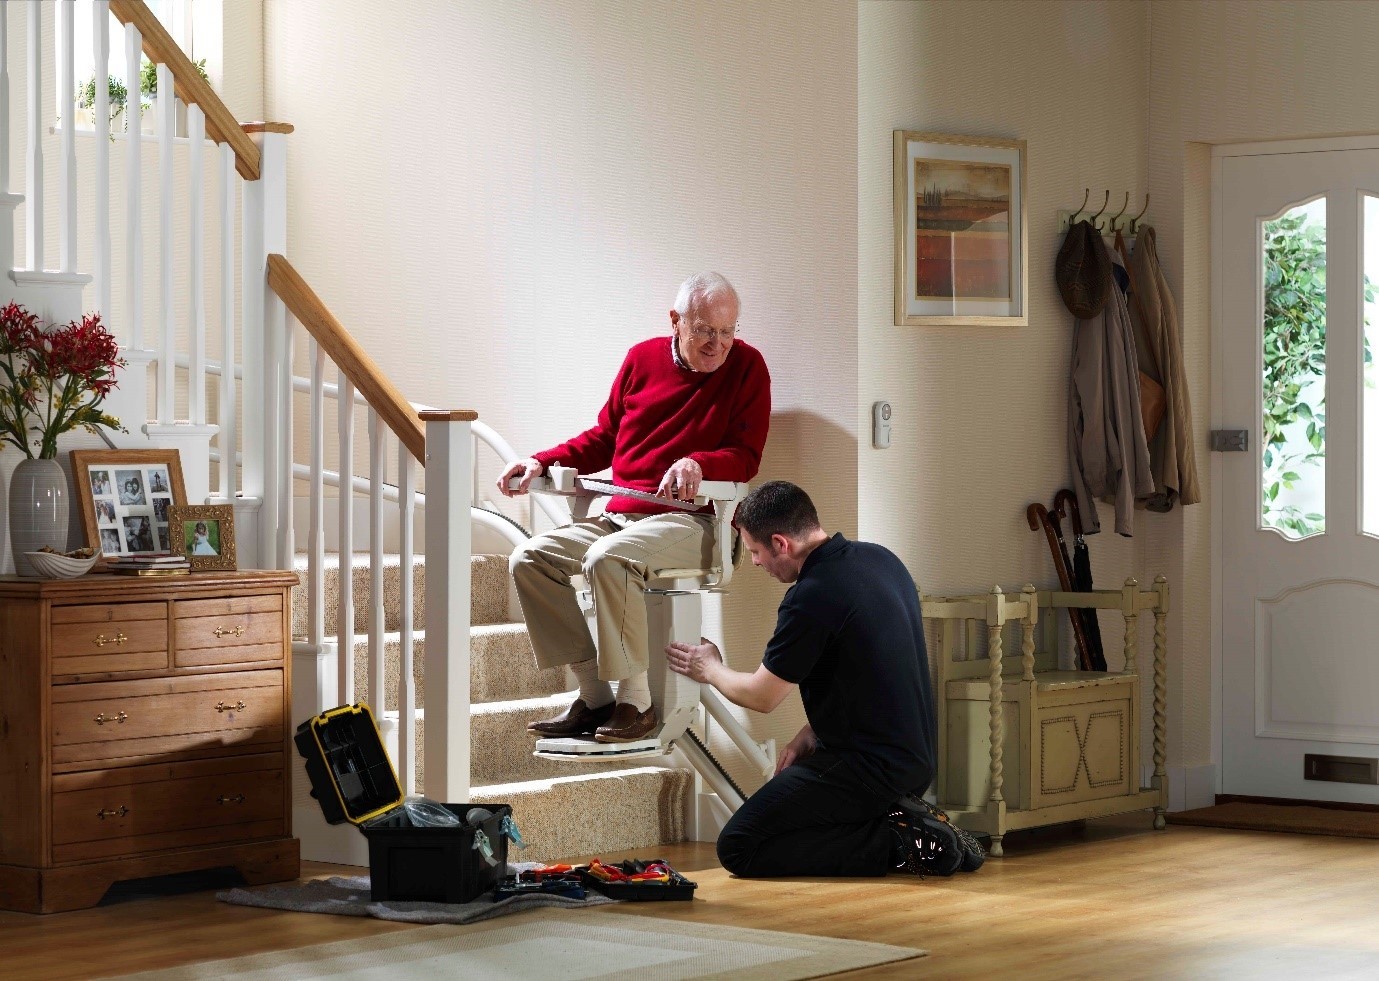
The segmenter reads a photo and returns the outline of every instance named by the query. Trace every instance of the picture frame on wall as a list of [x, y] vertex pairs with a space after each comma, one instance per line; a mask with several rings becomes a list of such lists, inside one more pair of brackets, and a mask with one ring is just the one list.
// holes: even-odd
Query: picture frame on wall
[[96, 548], [103, 558], [163, 554], [171, 550], [169, 515], [172, 508], [187, 503], [179, 453], [175, 450], [72, 450], [69, 456], [87, 544]]
[[1028, 277], [1026, 142], [901, 130], [894, 131], [895, 244], [895, 324], [899, 326], [1023, 326], [1027, 325]]
[[233, 507], [229, 505], [192, 505], [171, 507], [169, 524], [173, 553], [187, 557], [193, 571], [234, 571], [236, 567], [236, 548], [233, 518]]

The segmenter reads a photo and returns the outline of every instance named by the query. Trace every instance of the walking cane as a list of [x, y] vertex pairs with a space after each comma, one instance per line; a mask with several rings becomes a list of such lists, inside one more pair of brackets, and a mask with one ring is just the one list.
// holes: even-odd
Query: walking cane
[[[1038, 530], [1042, 527], [1048, 541], [1062, 591], [1070, 593], [1074, 591], [1071, 570], [1060, 528], [1044, 506], [1036, 502], [1027, 507], [1027, 519], [1031, 530]], [[1068, 612], [1073, 632], [1080, 670], [1092, 670], [1089, 644], [1084, 631], [1084, 625], [1076, 609], [1070, 608]]]

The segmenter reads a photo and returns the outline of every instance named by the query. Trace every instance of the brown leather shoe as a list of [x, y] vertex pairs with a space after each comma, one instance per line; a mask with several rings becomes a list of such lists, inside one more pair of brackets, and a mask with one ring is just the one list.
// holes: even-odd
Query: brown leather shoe
[[596, 729], [594, 735], [595, 740], [602, 743], [628, 742], [645, 738], [656, 728], [658, 720], [654, 706], [640, 714], [631, 703], [616, 703], [616, 707], [607, 722]]
[[591, 734], [600, 726], [608, 722], [614, 713], [615, 702], [591, 710], [581, 698], [577, 698], [567, 710], [554, 718], [530, 722], [527, 727], [528, 731], [542, 737], [565, 737]]

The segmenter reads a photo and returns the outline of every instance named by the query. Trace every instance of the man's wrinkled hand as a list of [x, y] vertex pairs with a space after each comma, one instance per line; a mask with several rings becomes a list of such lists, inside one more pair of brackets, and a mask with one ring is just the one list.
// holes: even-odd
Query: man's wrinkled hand
[[702, 637], [701, 643], [696, 645], [673, 642], [664, 649], [669, 667], [674, 671], [701, 683], [708, 683], [710, 674], [715, 666], [723, 665], [722, 656], [716, 645]]
[[697, 462], [689, 458], [682, 458], [674, 463], [666, 472], [656, 492], [657, 496], [662, 496], [684, 501], [693, 500], [696, 495], [703, 480], [703, 470]]
[[[544, 471], [544, 466], [531, 457], [511, 464], [499, 477], [497, 481], [497, 488], [503, 496], [510, 497], [526, 494], [533, 479], [541, 475]], [[518, 487], [514, 489], [508, 488], [509, 481], [512, 477], [521, 475]]]

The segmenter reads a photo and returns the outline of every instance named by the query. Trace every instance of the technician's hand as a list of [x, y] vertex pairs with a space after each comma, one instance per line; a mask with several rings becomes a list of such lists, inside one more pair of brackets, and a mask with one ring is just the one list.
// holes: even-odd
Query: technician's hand
[[[507, 468], [500, 476], [497, 481], [497, 487], [500, 493], [507, 497], [517, 496], [527, 493], [531, 482], [535, 478], [542, 475], [545, 467], [533, 458], [529, 458], [514, 463]], [[509, 478], [519, 475], [521, 478], [518, 488], [514, 490], [508, 487]]]
[[688, 458], [682, 458], [674, 463], [666, 472], [655, 494], [685, 501], [691, 500], [696, 496], [703, 477], [702, 467], [695, 461]]
[[716, 645], [702, 637], [699, 645], [690, 645], [674, 641], [665, 648], [665, 652], [669, 667], [675, 672], [686, 676], [697, 682], [708, 683], [710, 673], [714, 667], [723, 664], [722, 655]]
[[776, 764], [775, 773], [779, 774], [782, 770], [814, 753], [817, 748], [817, 738], [807, 724], [778, 754]]

